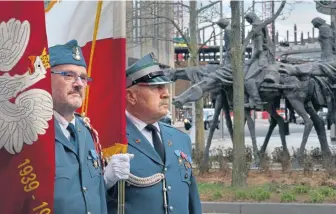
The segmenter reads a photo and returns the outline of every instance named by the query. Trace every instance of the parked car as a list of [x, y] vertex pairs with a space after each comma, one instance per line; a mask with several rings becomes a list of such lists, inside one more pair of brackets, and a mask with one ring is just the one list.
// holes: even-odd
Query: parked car
[[[204, 108], [203, 111], [203, 117], [204, 129], [207, 130], [210, 128], [210, 124], [212, 123], [214, 113], [214, 109], [212, 108]], [[193, 116], [189, 115], [187, 116], [186, 116], [184, 121], [184, 125], [187, 131], [188, 130], [191, 128], [192, 121], [192, 117]], [[219, 127], [218, 124], [217, 127]]]
[[[215, 115], [209, 115], [207, 119], [207, 120], [204, 121], [204, 126], [205, 130], [209, 129], [212, 124], [213, 124], [214, 116]], [[220, 117], [219, 117], [217, 121], [216, 128], [219, 129]]]

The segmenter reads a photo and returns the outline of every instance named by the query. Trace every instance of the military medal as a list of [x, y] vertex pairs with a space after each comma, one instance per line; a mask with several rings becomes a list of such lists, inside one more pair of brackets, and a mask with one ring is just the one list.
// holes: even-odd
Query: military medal
[[180, 151], [179, 150], [175, 150], [174, 152], [178, 159], [179, 166], [180, 165], [184, 164], [183, 163], [183, 160], [180, 155]]
[[191, 165], [193, 163], [191, 158], [192, 157], [188, 156], [188, 161]]
[[189, 156], [185, 153], [179, 150], [175, 150], [175, 155], [178, 157], [178, 161], [179, 165], [183, 165], [183, 161], [184, 162], [184, 166], [186, 169], [187, 170], [192, 168], [192, 164], [191, 166], [192, 162], [191, 157]]
[[178, 159], [179, 165], [182, 165], [183, 161], [183, 160], [180, 156]]
[[98, 160], [94, 160], [93, 163], [94, 168], [96, 168], [96, 170], [99, 166]]
[[181, 152], [180, 154], [183, 159], [187, 160], [187, 155], [185, 153]]
[[90, 157], [91, 158], [87, 157], [90, 159], [92, 159], [92, 162], [95, 169], [96, 167], [96, 170], [99, 166], [99, 158], [96, 151], [95, 150], [91, 150], [89, 151]]

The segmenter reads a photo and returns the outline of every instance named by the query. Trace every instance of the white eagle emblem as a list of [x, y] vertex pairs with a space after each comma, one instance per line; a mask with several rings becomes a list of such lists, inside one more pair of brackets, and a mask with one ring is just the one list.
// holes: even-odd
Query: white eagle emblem
[[[24, 144], [32, 145], [38, 139], [38, 135], [44, 135], [48, 126], [48, 121], [52, 119], [53, 112], [52, 99], [51, 95], [47, 91], [40, 89], [35, 89], [25, 90], [46, 77], [46, 69], [40, 56], [31, 57], [33, 68], [22, 75], [11, 75], [9, 74], [22, 57], [27, 47], [30, 35], [30, 25], [28, 21], [21, 22], [13, 18], [5, 22], [0, 22], [0, 72], [6, 72], [0, 78], [0, 149], [5, 148], [11, 154], [15, 154], [21, 152]], [[16, 101], [11, 101], [14, 97]]]

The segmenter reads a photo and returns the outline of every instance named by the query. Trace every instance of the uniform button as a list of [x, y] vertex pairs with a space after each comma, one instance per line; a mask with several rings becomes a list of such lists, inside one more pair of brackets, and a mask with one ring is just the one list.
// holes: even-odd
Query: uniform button
[[188, 173], [186, 173], [184, 177], [186, 180], [188, 177]]
[[170, 206], [169, 209], [171, 211], [173, 211], [173, 206]]
[[91, 212], [87, 212], [87, 214], [91, 214]]
[[167, 168], [164, 168], [164, 171], [167, 172]]
[[168, 186], [168, 190], [171, 190], [171, 186]]
[[87, 188], [85, 187], [83, 187], [83, 191], [86, 192], [87, 190]]

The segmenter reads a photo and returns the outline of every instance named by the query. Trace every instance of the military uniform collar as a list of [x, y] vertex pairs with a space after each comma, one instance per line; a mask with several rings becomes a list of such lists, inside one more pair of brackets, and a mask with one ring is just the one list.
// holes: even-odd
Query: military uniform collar
[[[141, 133], [144, 130], [147, 125], [147, 124], [134, 116], [126, 110], [126, 115], [138, 129]], [[158, 132], [160, 132], [160, 127], [158, 123], [159, 122], [155, 122], [153, 125], [157, 128]]]
[[[60, 126], [64, 127], [63, 128], [67, 129], [68, 125], [69, 125], [69, 123], [65, 118], [56, 111], [54, 109], [53, 113], [54, 111], [54, 118], [59, 122]], [[71, 123], [75, 126], [75, 116], [73, 116], [73, 119], [69, 122]]]

